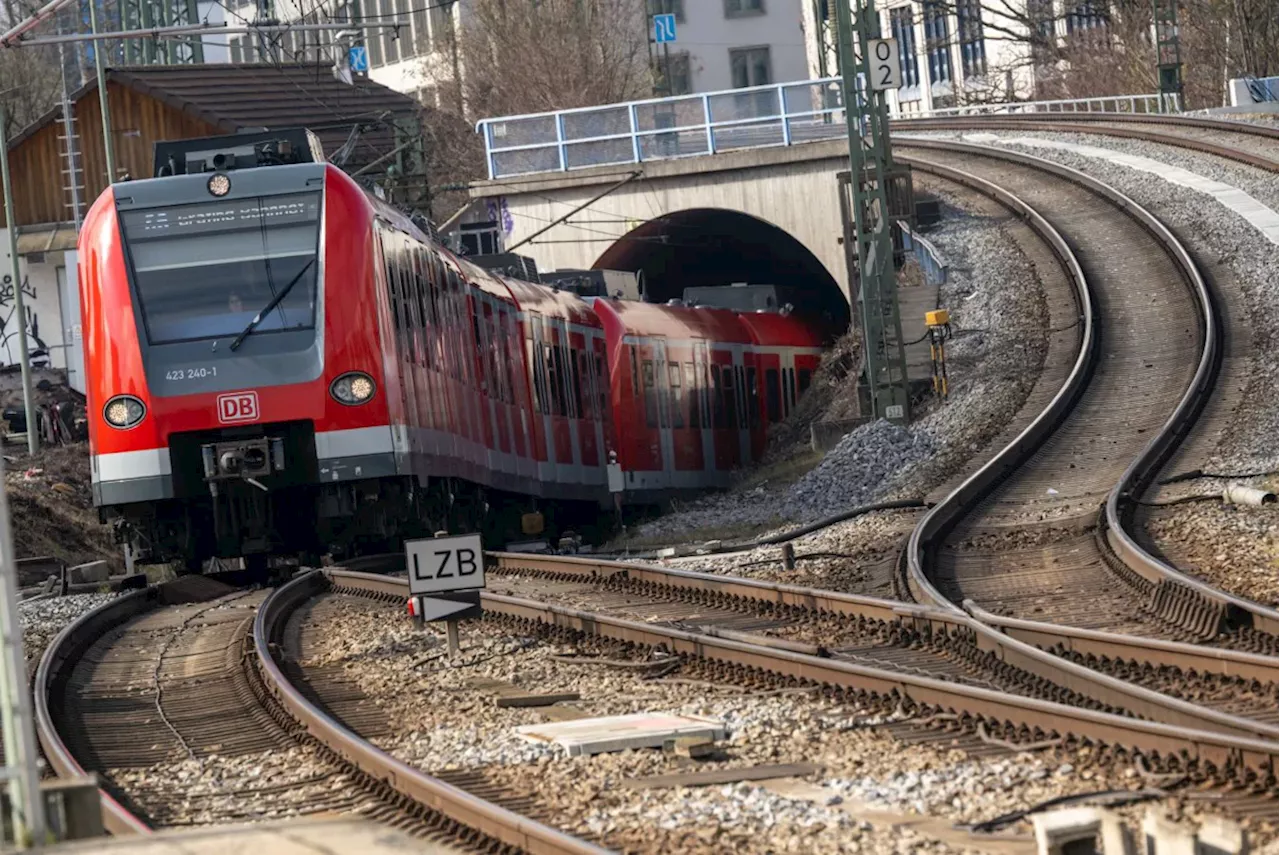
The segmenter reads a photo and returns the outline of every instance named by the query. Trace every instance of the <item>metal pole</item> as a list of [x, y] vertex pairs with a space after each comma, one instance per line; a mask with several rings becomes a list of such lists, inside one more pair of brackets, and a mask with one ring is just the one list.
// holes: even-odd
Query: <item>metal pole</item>
[[[7, 492], [0, 487], [0, 636], [5, 650], [0, 665], [3, 675], [4, 698], [0, 708], [5, 749], [5, 765], [10, 773], [9, 791], [15, 843], [24, 848], [45, 843], [45, 819], [39, 784], [31, 706], [28, 696], [22, 629], [17, 608], [18, 588]], [[4, 461], [0, 458], [0, 485], [4, 478]]]
[[[19, 356], [29, 453], [35, 455], [39, 445], [29, 363], [27, 333], [27, 318], [24, 305], [18, 248], [16, 208], [14, 204], [5, 127], [6, 120], [4, 104], [0, 102], [0, 179], [3, 183], [4, 202], [11, 260], [12, 281], [14, 289], [15, 311], [18, 321]], [[7, 540], [4, 549], [10, 549]]]
[[[94, 44], [94, 55], [101, 116], [101, 120], [107, 175], [107, 186], [113, 184], [116, 179], [115, 161], [105, 74], [101, 46]], [[91, 30], [94, 37], [98, 36], [97, 0], [89, 0]]]

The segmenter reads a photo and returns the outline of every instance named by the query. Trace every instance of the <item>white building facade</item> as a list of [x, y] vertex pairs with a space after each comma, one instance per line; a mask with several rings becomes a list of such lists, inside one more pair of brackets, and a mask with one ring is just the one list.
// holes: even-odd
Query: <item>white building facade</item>
[[677, 23], [677, 40], [673, 43], [650, 45], [658, 80], [669, 78], [670, 86], [659, 85], [658, 95], [693, 94], [807, 79], [810, 75], [804, 14], [802, 8], [812, 0], [648, 0], [649, 21], [656, 14], [675, 14]]
[[[464, 2], [444, 3], [437, 0], [286, 0], [259, 0], [235, 5], [209, 4], [208, 21], [216, 23], [244, 24], [273, 17], [284, 23], [341, 23], [357, 19], [367, 22], [397, 19], [409, 21], [408, 27], [364, 29], [370, 79], [399, 92], [413, 96], [430, 106], [442, 106], [444, 84], [454, 80], [460, 61], [456, 54], [454, 34], [460, 25]], [[203, 39], [205, 62], [322, 62], [335, 60], [334, 41], [339, 31], [291, 31], [274, 38], [255, 35], [208, 36]]]
[[[906, 114], [986, 102], [1000, 102], [1034, 97], [1035, 79], [1030, 46], [1024, 37], [1028, 7], [1015, 2], [1006, 7], [1014, 16], [1000, 14], [981, 0], [893, 0], [878, 7], [882, 37], [892, 37], [898, 41], [903, 87], [890, 95], [891, 109]], [[835, 76], [838, 68], [834, 44], [834, 11], [827, 0], [810, 0], [804, 10], [809, 70], [812, 77]], [[1046, 27], [1069, 30], [1073, 16], [1055, 22], [1053, 0], [1044, 0]]]

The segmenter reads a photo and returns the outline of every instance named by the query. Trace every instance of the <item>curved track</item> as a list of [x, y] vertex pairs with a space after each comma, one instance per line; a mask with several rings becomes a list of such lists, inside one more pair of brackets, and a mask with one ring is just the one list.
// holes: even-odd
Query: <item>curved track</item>
[[990, 463], [924, 516], [908, 548], [909, 584], [920, 600], [954, 607], [967, 601], [1001, 616], [1184, 641], [1205, 642], [1275, 653], [1274, 612], [1212, 589], [1161, 563], [1135, 545], [1121, 518], [1122, 499], [1145, 484], [1195, 419], [1212, 385], [1217, 357], [1216, 320], [1206, 286], [1184, 250], [1157, 221], [1129, 199], [1075, 171], [1033, 157], [951, 142], [941, 144], [914, 140], [897, 148], [903, 161], [959, 170], [1016, 193], [1064, 234], [1088, 281], [1090, 310], [1081, 321], [1081, 347], [1075, 367], [1045, 412]]
[[[63, 777], [95, 770], [103, 782], [103, 823], [112, 834], [149, 834], [153, 828], [315, 813], [350, 813], [388, 824], [452, 849], [586, 854], [604, 851], [401, 764], [349, 730], [312, 699], [318, 696], [344, 701], [344, 720], [370, 730], [377, 711], [363, 709], [339, 679], [320, 680], [315, 687], [297, 688], [275, 659], [290, 615], [308, 591], [294, 582], [274, 592], [237, 590], [202, 576], [124, 595], [75, 621], [48, 647], [37, 672], [35, 693], [38, 738], [54, 770]], [[292, 751], [309, 772], [286, 781], [264, 778], [222, 800], [224, 786], [209, 787], [202, 777], [218, 775], [217, 759]], [[198, 768], [175, 777], [167, 764], [188, 760]]]
[[[784, 686], [819, 685], [824, 693], [837, 699], [883, 706], [953, 723], [958, 731], [1016, 743], [1055, 741], [1066, 749], [1137, 762], [1158, 775], [1168, 775], [1206, 787], [1224, 786], [1238, 789], [1237, 796], [1252, 809], [1275, 800], [1278, 747], [1274, 739], [1255, 739], [1147, 721], [1020, 696], [904, 670], [891, 670], [732, 637], [718, 636], [520, 598], [485, 593], [481, 601], [487, 617], [516, 623], [522, 632], [534, 632], [543, 636], [596, 637], [677, 657], [687, 666], [709, 669], [722, 680], [759, 682], [762, 678]], [[329, 591], [378, 598], [400, 607], [408, 593], [408, 580], [337, 570], [316, 571], [297, 581], [314, 595]]]

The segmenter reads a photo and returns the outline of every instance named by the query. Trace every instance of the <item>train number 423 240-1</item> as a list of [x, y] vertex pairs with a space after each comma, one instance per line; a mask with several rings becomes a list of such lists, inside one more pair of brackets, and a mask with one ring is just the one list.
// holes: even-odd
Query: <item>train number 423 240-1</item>
[[217, 376], [217, 368], [212, 366], [207, 367], [180, 369], [175, 369], [167, 371], [165, 377], [166, 380], [187, 380], [202, 379]]

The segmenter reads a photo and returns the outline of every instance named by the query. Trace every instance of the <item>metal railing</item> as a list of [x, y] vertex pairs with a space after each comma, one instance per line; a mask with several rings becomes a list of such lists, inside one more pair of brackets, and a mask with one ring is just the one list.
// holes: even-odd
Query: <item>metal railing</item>
[[[843, 137], [846, 132], [840, 78], [835, 77], [740, 89], [480, 120], [475, 129], [484, 136], [489, 179], [712, 154], [725, 151], [782, 146]], [[902, 113], [895, 102], [891, 108], [894, 119], [1038, 112], [1094, 112], [1139, 113], [1178, 112], [1178, 97], [1154, 94], [1068, 100], [974, 105], [930, 111]]]
[[940, 286], [946, 283], [949, 266], [942, 257], [932, 242], [912, 231], [907, 222], [899, 221], [899, 225], [903, 238], [903, 249], [913, 254], [921, 268], [927, 284], [933, 286]]

